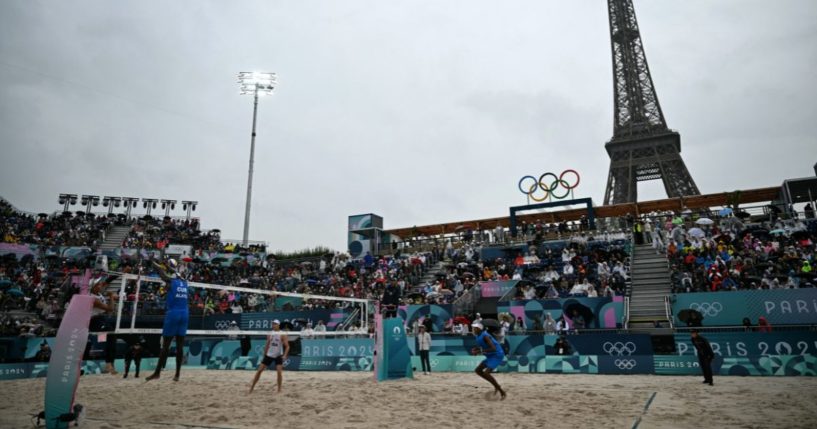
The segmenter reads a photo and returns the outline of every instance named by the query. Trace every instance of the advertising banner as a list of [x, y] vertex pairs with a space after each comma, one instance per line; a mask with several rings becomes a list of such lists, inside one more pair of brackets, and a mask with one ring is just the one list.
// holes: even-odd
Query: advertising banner
[[688, 293], [672, 295], [672, 310], [678, 326], [686, 326], [677, 317], [682, 310], [696, 310], [703, 316], [702, 326], [741, 326], [744, 318], [749, 318], [753, 325], [757, 325], [760, 316], [765, 317], [772, 325], [779, 324], [817, 324], [817, 288], [807, 288], [803, 289], [754, 290], [748, 291]]
[[[817, 356], [817, 332], [810, 331], [788, 332], [782, 331], [780, 332], [737, 332], [701, 333], [702, 336], [708, 340], [715, 354], [725, 357], [737, 357], [777, 355], [800, 355], [809, 354]], [[684, 356], [696, 356], [696, 351], [691, 342], [689, 333], [679, 333], [674, 335], [677, 354]]]
[[47, 428], [68, 428], [68, 422], [59, 422], [59, 416], [72, 412], [75, 392], [79, 381], [82, 357], [88, 339], [89, 323], [92, 309], [95, 298], [89, 295], [73, 295], [59, 328], [47, 373], [45, 392], [45, 411]]
[[[744, 376], [817, 376], [817, 357], [810, 355], [773, 355], [768, 356], [724, 357], [716, 356], [712, 363], [713, 373], [725, 376], [729, 375]], [[702, 375], [697, 357], [692, 356], [658, 355], [654, 356], [655, 375]]]
[[488, 281], [479, 283], [481, 297], [486, 298], [497, 298], [501, 297], [510, 290], [514, 288], [518, 282], [518, 280], [511, 280], [509, 281]]
[[623, 296], [605, 297], [591, 298], [581, 297], [547, 300], [527, 300], [499, 302], [497, 306], [497, 311], [510, 313], [516, 319], [522, 317], [528, 329], [542, 330], [543, 321], [548, 313], [555, 321], [564, 316], [570, 320], [576, 313], [584, 318], [586, 328], [615, 328], [622, 323], [624, 307]]
[[341, 339], [333, 338], [331, 339], [303, 339], [301, 345], [301, 354], [304, 358], [309, 357], [369, 357], [373, 356], [374, 348], [374, 340], [370, 338], [359, 338]]
[[[649, 334], [632, 334], [628, 335], [608, 334], [584, 334], [580, 335], [567, 335], [565, 338], [570, 345], [573, 352], [582, 355], [601, 355], [617, 357], [623, 357], [639, 355], [653, 355], [652, 342]], [[555, 335], [547, 339], [549, 343], [556, 340]], [[556, 354], [549, 346], [547, 349], [548, 354]]]
[[383, 367], [379, 368], [378, 377], [378, 381], [404, 378], [411, 378], [413, 374], [410, 359], [410, 353], [402, 320], [399, 318], [390, 318], [382, 320], [382, 345]]
[[441, 332], [446, 322], [453, 317], [453, 305], [449, 304], [441, 305], [432, 304], [434, 305], [414, 305], [400, 306], [398, 309], [398, 316], [403, 319], [408, 327], [411, 327], [415, 321], [419, 321], [427, 317], [431, 317], [433, 324], [433, 332]]
[[315, 309], [306, 311], [283, 311], [256, 313], [241, 313], [241, 320], [240, 324], [242, 330], [259, 330], [272, 329], [272, 320], [279, 319], [282, 323], [289, 322], [299, 326], [305, 326], [308, 322], [312, 322], [313, 326], [317, 325], [317, 320], [322, 320], [326, 325], [328, 330], [333, 330], [335, 326], [344, 320], [347, 314], [344, 310], [338, 309]]

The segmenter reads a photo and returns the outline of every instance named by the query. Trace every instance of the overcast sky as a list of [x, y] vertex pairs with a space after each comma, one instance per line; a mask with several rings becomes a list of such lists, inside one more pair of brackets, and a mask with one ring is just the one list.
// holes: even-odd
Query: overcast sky
[[[59, 192], [197, 200], [204, 228], [222, 228], [224, 238], [240, 238], [242, 234], [252, 109], [251, 97], [238, 95], [236, 72], [256, 70], [278, 72], [279, 89], [260, 103], [250, 239], [268, 241], [273, 249], [293, 250], [321, 244], [344, 250], [347, 215], [372, 212], [383, 216], [387, 229], [506, 215], [508, 207], [526, 202], [515, 186], [522, 175], [574, 168], [583, 175], [576, 195], [602, 203], [610, 159], [602, 147], [612, 134], [613, 100], [610, 44], [605, 1], [199, 1], [3, 1], [0, 11], [0, 194], [22, 209], [35, 212], [56, 210]], [[817, 4], [812, 0], [749, 1], [635, 0], [636, 11], [652, 75], [668, 125], [682, 134], [682, 156], [702, 193], [778, 185], [786, 178], [812, 175], [817, 155]], [[664, 197], [659, 181], [640, 184], [641, 200]]]

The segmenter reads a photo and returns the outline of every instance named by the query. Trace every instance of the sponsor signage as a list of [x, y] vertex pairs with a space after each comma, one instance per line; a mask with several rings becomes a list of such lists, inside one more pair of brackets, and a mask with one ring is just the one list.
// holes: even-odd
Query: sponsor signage
[[684, 310], [694, 310], [700, 312], [703, 317], [702, 324], [706, 326], [741, 326], [743, 318], [749, 318], [753, 324], [757, 325], [759, 317], [764, 316], [772, 325], [779, 324], [817, 324], [817, 288], [762, 290], [723, 292], [713, 292], [677, 294], [672, 297], [672, 311], [676, 318], [676, 323], [681, 327], [685, 324], [677, 319], [677, 315]]
[[[724, 357], [737, 357], [779, 355], [804, 355], [808, 354], [817, 356], [817, 332], [806, 331], [798, 332], [737, 332], [705, 333], [700, 334], [709, 341], [714, 353]], [[690, 334], [675, 334], [676, 351], [679, 356], [697, 356], [696, 351], [690, 340]]]

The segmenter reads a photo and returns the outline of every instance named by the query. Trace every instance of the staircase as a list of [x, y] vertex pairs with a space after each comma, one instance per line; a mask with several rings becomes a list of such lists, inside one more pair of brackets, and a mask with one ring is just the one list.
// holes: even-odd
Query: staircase
[[118, 226], [114, 225], [107, 231], [105, 239], [99, 247], [99, 251], [106, 251], [121, 247], [122, 243], [129, 233], [132, 227], [128, 226]]
[[656, 254], [655, 250], [648, 244], [635, 246], [633, 258], [631, 262], [631, 291], [629, 313], [629, 328], [654, 328], [656, 321], [669, 328], [665, 305], [665, 297], [671, 293], [671, 287], [667, 260], [664, 254]]
[[420, 280], [419, 285], [425, 285], [427, 281], [433, 283], [436, 279], [436, 275], [444, 270], [444, 264], [442, 260], [440, 260], [433, 266], [429, 268]]

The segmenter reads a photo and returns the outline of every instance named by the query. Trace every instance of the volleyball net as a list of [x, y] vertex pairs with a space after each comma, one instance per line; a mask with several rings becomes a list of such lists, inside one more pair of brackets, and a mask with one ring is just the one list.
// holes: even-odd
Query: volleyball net
[[[351, 337], [369, 335], [370, 327], [369, 320], [371, 304], [365, 299], [293, 293], [195, 282], [188, 282], [189, 321], [187, 335], [222, 336], [260, 336], [270, 334], [273, 319], [281, 322], [281, 333], [305, 337]], [[122, 273], [117, 281], [111, 283], [108, 290], [115, 290], [119, 297], [115, 310], [115, 317], [105, 331], [118, 334], [161, 334], [165, 310], [165, 295], [169, 286], [163, 279]]]

